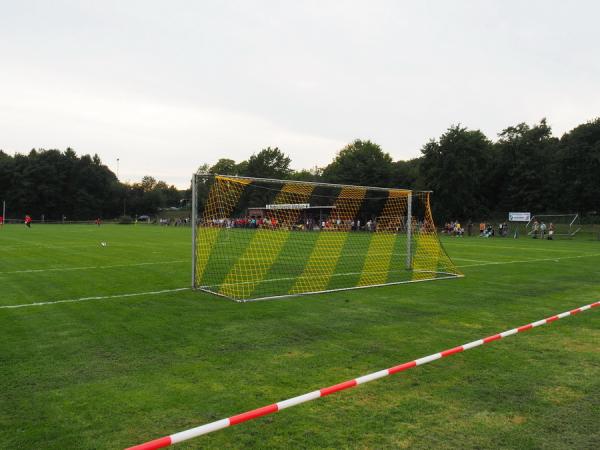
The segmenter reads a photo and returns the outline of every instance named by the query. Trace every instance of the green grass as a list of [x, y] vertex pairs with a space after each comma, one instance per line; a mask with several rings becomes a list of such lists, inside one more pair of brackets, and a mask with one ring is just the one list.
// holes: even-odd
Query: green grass
[[[464, 272], [465, 278], [240, 304], [205, 294], [186, 290], [160, 294], [119, 297], [0, 310], [0, 449], [88, 449], [121, 448], [225, 417], [410, 360], [598, 300], [600, 293], [600, 242], [585, 239], [553, 242], [524, 239], [444, 238], [447, 251]], [[310, 403], [190, 441], [179, 448], [598, 448], [600, 441], [600, 311], [593, 310], [538, 329]], [[104, 226], [49, 225], [30, 228], [9, 225], [0, 230], [2, 306], [138, 293], [188, 287], [190, 276], [190, 229], [147, 226]]]
[[[374, 237], [383, 235], [367, 232], [344, 232], [330, 231], [324, 234], [316, 232], [281, 231], [245, 229], [223, 229], [219, 230], [206, 265], [198, 284], [211, 292], [222, 293], [221, 286], [234, 282], [238, 283], [237, 288], [227, 294], [231, 298], [241, 301], [288, 295], [299, 277], [306, 276], [303, 272], [309, 260], [321, 269], [316, 273], [310, 272], [313, 279], [303, 281], [303, 292], [346, 289], [360, 285], [361, 276], [367, 257], [377, 258], [379, 263], [371, 267], [371, 277], [387, 271], [386, 278], [371, 284], [400, 283], [411, 281], [413, 272], [406, 270], [404, 262], [407, 254], [406, 236], [401, 234], [387, 234], [393, 238], [390, 251], [380, 243], [375, 245], [375, 251], [368, 251]], [[440, 258], [438, 266], [431, 267], [429, 278], [446, 277], [447, 258]], [[418, 251], [419, 241], [415, 236], [412, 254], [422, 259], [423, 250]], [[332, 246], [341, 240], [339, 256], [335, 260], [332, 256]], [[263, 271], [264, 278], [256, 274], [257, 264], [269, 267]], [[237, 277], [232, 280], [227, 278], [229, 273], [236, 273]], [[394, 259], [397, 263], [389, 270], [388, 264]], [[280, 244], [267, 248], [274, 240]], [[330, 238], [324, 242], [318, 239], [322, 237]], [[318, 244], [320, 251], [313, 252]], [[269, 256], [273, 254], [278, 255], [273, 259]], [[316, 287], [315, 280], [322, 288]], [[314, 280], [321, 275], [322, 279]]]

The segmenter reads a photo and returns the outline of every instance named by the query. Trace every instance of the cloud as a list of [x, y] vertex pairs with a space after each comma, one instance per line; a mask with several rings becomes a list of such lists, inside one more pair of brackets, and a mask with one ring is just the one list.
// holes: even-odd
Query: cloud
[[[0, 102], [0, 122], [11, 125], [11, 138], [4, 150], [25, 151], [32, 147], [61, 148], [71, 147], [81, 152], [101, 154], [106, 163], [116, 170], [116, 158], [120, 159], [120, 177], [125, 180], [136, 180], [147, 174], [181, 185], [186, 184], [192, 172], [202, 163], [215, 163], [221, 156], [242, 160], [268, 146], [279, 146], [292, 157], [296, 167], [309, 167], [326, 164], [332, 154], [345, 143], [322, 136], [307, 134], [283, 127], [266, 118], [221, 108], [151, 102], [144, 98], [96, 96], [61, 89], [52, 91], [19, 89], [18, 98], [4, 97]], [[28, 136], [31, 122], [36, 124], [35, 137]], [[29, 141], [29, 148], [18, 148], [19, 141]]]
[[372, 139], [397, 159], [415, 158], [423, 144], [455, 123], [484, 131], [491, 139], [506, 126], [547, 118], [557, 135], [598, 115], [600, 59], [593, 58], [600, 35], [596, 22], [600, 9], [598, 2], [521, 1], [485, 2], [466, 0], [454, 2], [340, 1], [233, 1], [213, 2], [107, 1], [97, 3], [58, 0], [54, 2], [8, 2], [0, 18], [0, 148], [11, 151], [26, 151], [33, 147], [74, 147], [78, 152], [97, 153], [113, 168], [120, 157], [120, 176], [133, 181], [148, 173], [181, 186], [196, 166], [225, 157], [242, 161], [265, 146], [277, 146], [290, 155], [295, 169], [327, 164], [344, 145], [356, 138]]

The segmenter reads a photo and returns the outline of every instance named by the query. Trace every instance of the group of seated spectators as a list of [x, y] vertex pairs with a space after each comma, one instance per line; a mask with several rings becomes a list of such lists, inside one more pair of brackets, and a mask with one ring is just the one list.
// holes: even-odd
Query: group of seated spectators
[[446, 222], [442, 231], [442, 233], [448, 234], [450, 236], [459, 237], [463, 237], [464, 235], [464, 229], [461, 225], [459, 221], [453, 221], [449, 222]]
[[159, 218], [158, 220], [158, 224], [162, 226], [176, 226], [174, 227], [188, 225], [190, 221], [190, 219], [186, 217], [187, 218]]
[[253, 216], [249, 217], [214, 219], [210, 222], [212, 226], [228, 228], [249, 228], [253, 229], [260, 228], [269, 228], [271, 229], [283, 227], [295, 230], [328, 230], [375, 231], [377, 226], [376, 220], [369, 220], [362, 225], [361, 220], [343, 220], [339, 218], [329, 218], [321, 220], [312, 218], [298, 220], [290, 226], [289, 222], [284, 220], [280, 220], [276, 217], [259, 217]]
[[[372, 232], [381, 231], [398, 233], [406, 231], [406, 224], [403, 218], [389, 217], [370, 219], [364, 222], [359, 219], [343, 219], [334, 216], [320, 219], [311, 217], [298, 219], [293, 223], [285, 218], [273, 216], [248, 216], [236, 218], [228, 218], [214, 219], [202, 224], [206, 226], [229, 228], [272, 229], [283, 229], [299, 231], [361, 231]], [[510, 231], [507, 222], [502, 222], [495, 225], [490, 222], [482, 221], [479, 225], [479, 236], [487, 238], [496, 237], [507, 237]], [[535, 222], [529, 234], [535, 238], [539, 237], [548, 239], [552, 239], [554, 234], [554, 225]], [[455, 237], [464, 237], [465, 229], [459, 220], [453, 220], [445, 223], [441, 230], [443, 234]], [[433, 224], [424, 219], [420, 221], [413, 217], [412, 222], [413, 233], [431, 233], [435, 232]], [[172, 224], [176, 226], [187, 224], [188, 219], [178, 219], [172, 223], [167, 219], [161, 219], [160, 223], [164, 225]], [[472, 236], [475, 226], [470, 219], [466, 226], [468, 236]]]
[[[491, 223], [483, 221], [479, 225], [479, 236], [488, 238], [497, 236], [502, 237], [508, 236], [509, 228], [506, 222], [499, 223], [496, 227]], [[455, 237], [463, 237], [465, 234], [465, 229], [458, 220], [454, 220], [445, 223], [441, 231], [444, 234]], [[474, 224], [469, 220], [467, 224], [467, 235], [472, 237]]]
[[[317, 230], [364, 231], [370, 232], [381, 231], [388, 231], [397, 232], [404, 231], [406, 227], [403, 218], [385, 218], [378, 222], [378, 219], [370, 219], [365, 222], [360, 219], [342, 219], [338, 217], [318, 218], [302, 218], [294, 222], [272, 216], [268, 216], [262, 217], [258, 216], [245, 216], [247, 217], [213, 219], [207, 222], [204, 222], [204, 226], [227, 228], [274, 229], [281, 228], [291, 230], [310, 231]], [[413, 219], [413, 230], [418, 230], [422, 232], [429, 232], [433, 229], [425, 222], [419, 222]]]
[[506, 222], [499, 223], [496, 229], [491, 223], [487, 222], [481, 222], [479, 226], [480, 237], [488, 238], [497, 236], [502, 237], [507, 237], [509, 232], [509, 228]]

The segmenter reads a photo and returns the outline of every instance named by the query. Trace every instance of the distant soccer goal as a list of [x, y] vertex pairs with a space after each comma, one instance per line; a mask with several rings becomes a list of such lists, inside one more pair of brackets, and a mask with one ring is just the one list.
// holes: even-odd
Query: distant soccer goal
[[193, 179], [193, 287], [238, 301], [243, 301], [457, 277], [462, 275], [445, 252], [438, 239], [429, 204], [430, 193], [396, 189], [216, 175], [194, 174]]
[[581, 222], [578, 214], [547, 214], [545, 215], [533, 215], [526, 226], [527, 230], [530, 237], [546, 239], [565, 238], [573, 238], [581, 229]]

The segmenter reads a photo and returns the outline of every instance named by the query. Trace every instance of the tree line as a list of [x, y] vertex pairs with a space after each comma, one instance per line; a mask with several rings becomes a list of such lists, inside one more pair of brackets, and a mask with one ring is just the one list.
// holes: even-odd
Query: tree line
[[436, 220], [479, 220], [489, 218], [506, 218], [507, 211], [525, 211], [537, 214], [548, 213], [577, 213], [587, 216], [595, 216], [600, 210], [600, 118], [582, 124], [560, 137], [554, 136], [545, 118], [533, 125], [523, 123], [505, 128], [494, 142], [479, 130], [472, 130], [460, 125], [451, 126], [439, 138], [430, 140], [421, 148], [421, 156], [413, 159], [396, 161], [378, 145], [368, 140], [356, 140], [339, 151], [333, 161], [324, 168], [296, 171], [290, 169], [290, 159], [277, 148], [268, 148], [239, 164], [230, 159], [220, 159], [215, 165], [202, 168], [211, 173], [279, 178], [385, 187], [396, 187], [432, 191], [432, 208]]
[[159, 208], [169, 206], [179, 206], [188, 194], [150, 176], [143, 177], [141, 181], [136, 183], [121, 183], [110, 169], [102, 163], [98, 155], [86, 155], [78, 156], [73, 149], [67, 147], [66, 151], [34, 149], [27, 154], [16, 154], [12, 156], [0, 150], [0, 201], [7, 201], [7, 218], [21, 218], [28, 214], [35, 220], [55, 221], [60, 220], [87, 220], [99, 218], [114, 218], [126, 215], [154, 214]]
[[[386, 187], [396, 187], [433, 191], [432, 208], [437, 221], [457, 219], [461, 220], [505, 217], [507, 211], [529, 211], [535, 213], [578, 213], [594, 217], [600, 210], [600, 118], [580, 125], [560, 137], [553, 136], [551, 128], [545, 119], [533, 125], [522, 123], [505, 128], [494, 141], [480, 131], [457, 125], [451, 126], [438, 138], [423, 144], [420, 157], [396, 161], [376, 143], [358, 139], [344, 147], [326, 167], [293, 171], [290, 157], [276, 147], [267, 147], [241, 163], [224, 157], [212, 165], [204, 164], [199, 170], [215, 174], [287, 179]], [[37, 221], [43, 214], [47, 220], [57, 220], [64, 216], [73, 221], [98, 217], [111, 218], [126, 215], [155, 214], [160, 207], [189, 207], [190, 190], [182, 190], [149, 176], [136, 183], [122, 183], [97, 155], [77, 155], [71, 148], [64, 151], [35, 149], [28, 154], [8, 155], [0, 150], [0, 198], [10, 201], [10, 217], [31, 214]]]

